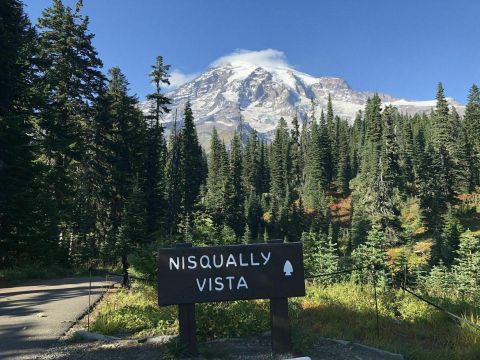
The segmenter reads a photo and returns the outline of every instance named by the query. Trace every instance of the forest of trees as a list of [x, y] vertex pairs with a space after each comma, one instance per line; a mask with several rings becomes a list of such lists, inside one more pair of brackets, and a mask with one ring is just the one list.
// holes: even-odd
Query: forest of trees
[[148, 268], [158, 247], [191, 241], [196, 245], [250, 243], [279, 238], [289, 241], [304, 241], [306, 269], [313, 274], [375, 263], [392, 281], [405, 276], [426, 286], [456, 289], [466, 296], [477, 296], [480, 291], [480, 234], [462, 224], [480, 211], [480, 90], [474, 84], [470, 90], [464, 116], [447, 103], [441, 82], [436, 93], [437, 106], [428, 114], [407, 115], [390, 106], [383, 106], [378, 95], [373, 96], [351, 124], [335, 115], [330, 97], [326, 110], [313, 103], [309, 115], [280, 120], [270, 143], [253, 131], [247, 135], [239, 128], [229, 143], [224, 143], [214, 128], [208, 153], [200, 146], [196, 131], [194, 115], [188, 102], [167, 136], [161, 121], [162, 115], [171, 111], [170, 101], [161, 90], [169, 84], [169, 67], [160, 56], [153, 60], [149, 78], [154, 90], [147, 96], [151, 110], [146, 114], [140, 111], [138, 98], [131, 94], [127, 79], [117, 66], [102, 73], [102, 62], [92, 44], [93, 35], [88, 28], [88, 17], [81, 14], [81, 0], [73, 10], [57, 0], [43, 12], [35, 28], [31, 25], [19, 0], [3, 0], [0, 8], [0, 269], [30, 263], [71, 267], [89, 266], [93, 262], [109, 264], [121, 263], [125, 269], [132, 262]]

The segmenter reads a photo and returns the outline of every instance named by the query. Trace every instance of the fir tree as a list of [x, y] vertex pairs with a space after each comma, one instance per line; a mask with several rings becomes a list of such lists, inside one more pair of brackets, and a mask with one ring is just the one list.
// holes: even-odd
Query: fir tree
[[174, 124], [171, 132], [168, 150], [167, 152], [166, 175], [166, 179], [167, 183], [166, 187], [168, 208], [167, 216], [168, 232], [171, 237], [178, 232], [178, 228], [181, 205], [181, 188], [182, 184], [181, 173], [181, 144], [180, 135], [177, 129], [176, 113], [175, 115]]
[[322, 150], [320, 140], [320, 135], [318, 126], [316, 122], [311, 125], [310, 139], [307, 151], [307, 158], [305, 166], [305, 183], [303, 197], [304, 203], [306, 208], [318, 211], [323, 211], [325, 207], [326, 203], [324, 195], [324, 188], [326, 181], [322, 166], [322, 159], [321, 154]]
[[412, 128], [412, 119], [407, 117], [403, 119], [402, 144], [402, 150], [399, 155], [400, 157], [400, 165], [402, 177], [405, 188], [407, 188], [411, 191], [417, 175], [417, 168], [418, 162], [416, 158], [414, 139]]
[[220, 140], [215, 127], [212, 132], [210, 147], [210, 154], [208, 164], [207, 187], [207, 192], [205, 198], [205, 205], [217, 225], [222, 224], [225, 219], [225, 214], [226, 210], [225, 205], [225, 187], [229, 173], [228, 164], [225, 163], [225, 150], [224, 145]]
[[450, 134], [451, 128], [449, 120], [449, 110], [447, 101], [445, 97], [442, 83], [440, 82], [437, 87], [436, 102], [436, 107], [434, 112], [432, 116], [433, 138], [433, 143], [436, 149], [438, 149], [442, 146], [448, 146], [449, 144]]
[[474, 84], [470, 89], [468, 97], [468, 102], [466, 106], [464, 120], [468, 143], [471, 149], [472, 166], [471, 169], [471, 183], [470, 187], [473, 188], [480, 185], [480, 89]]
[[444, 296], [450, 292], [454, 289], [454, 279], [452, 275], [448, 270], [448, 269], [441, 260], [438, 265], [433, 266], [428, 276], [425, 281], [425, 285], [429, 294], [429, 295]]
[[271, 193], [276, 204], [282, 204], [286, 196], [287, 185], [288, 185], [291, 174], [290, 153], [290, 140], [286, 122], [282, 117], [279, 121], [275, 134], [271, 149], [272, 149], [271, 154], [272, 157], [270, 165], [271, 171]]
[[242, 179], [242, 171], [243, 173], [242, 164], [242, 151], [241, 142], [239, 134], [235, 133], [231, 143], [230, 159], [229, 163], [231, 167], [228, 169], [227, 180], [230, 184], [231, 192], [225, 194], [230, 197], [229, 206], [227, 210], [227, 223], [236, 233], [237, 237], [241, 237], [244, 231], [244, 201], [245, 203]]
[[383, 113], [383, 153], [385, 158], [383, 172], [385, 181], [390, 188], [400, 188], [402, 185], [400, 181], [402, 177], [400, 169], [399, 158], [399, 146], [396, 134], [396, 131], [394, 123], [394, 111], [391, 107], [387, 106]]
[[168, 77], [168, 71], [171, 66], [163, 64], [163, 57], [157, 56], [155, 65], [153, 65], [150, 74], [150, 82], [155, 86], [155, 90], [152, 94], [147, 94], [147, 98], [151, 103], [150, 113], [146, 118], [154, 123], [149, 125], [146, 132], [146, 151], [144, 183], [144, 190], [146, 197], [146, 216], [147, 230], [150, 240], [154, 240], [161, 230], [160, 228], [164, 218], [163, 212], [166, 204], [165, 193], [165, 185], [164, 172], [166, 160], [166, 147], [163, 128], [160, 122], [160, 117], [165, 113], [169, 112], [170, 99], [165, 96], [161, 91], [161, 86], [170, 84]]
[[372, 265], [377, 271], [383, 272], [386, 265], [386, 254], [385, 249], [386, 239], [380, 223], [374, 223], [371, 229], [368, 233], [367, 238], [365, 243], [358, 246], [352, 253], [352, 258], [356, 266], [362, 268], [362, 272], [365, 280], [365, 275]]
[[478, 299], [478, 295], [480, 291], [480, 238], [474, 235], [471, 231], [467, 231], [460, 237], [460, 241], [458, 251], [457, 250], [458, 257], [453, 267], [456, 287], [460, 293], [464, 296]]
[[[101, 206], [98, 206], [97, 217], [102, 229], [100, 242], [106, 242], [101, 245], [105, 257], [111, 259], [110, 250], [118, 236], [124, 215], [125, 204], [132, 191], [135, 181], [142, 181], [139, 177], [142, 171], [145, 128], [142, 115], [137, 106], [138, 102], [136, 98], [128, 94], [128, 81], [122, 73], [119, 68], [111, 68], [109, 72], [109, 79], [107, 92], [102, 95], [97, 116], [95, 120], [94, 160], [93, 174], [99, 177], [97, 189], [92, 191], [99, 198], [103, 199]], [[84, 203], [88, 199], [84, 198], [80, 203]]]
[[[84, 228], [77, 224], [73, 209], [76, 201], [86, 201], [75, 193], [75, 189], [81, 187], [74, 182], [94, 178], [81, 172], [89, 172], [90, 153], [85, 150], [90, 146], [92, 118], [91, 104], [95, 101], [104, 88], [104, 77], [100, 71], [102, 64], [92, 44], [93, 35], [88, 30], [88, 17], [81, 15], [82, 2], [78, 1], [74, 11], [59, 0], [54, 0], [52, 6], [44, 10], [38, 22], [39, 33], [39, 44], [38, 67], [41, 77], [42, 90], [46, 98], [39, 123], [43, 134], [41, 145], [44, 162], [50, 167], [48, 180], [50, 184], [51, 195], [55, 200], [58, 211], [58, 225], [60, 232], [60, 238], [65, 240], [62, 245], [66, 248], [72, 248], [72, 243], [78, 234], [74, 234], [74, 229]], [[96, 209], [90, 209], [93, 213]], [[96, 229], [88, 229], [89, 232]], [[95, 186], [90, 184], [91, 189]]]
[[337, 134], [338, 141], [337, 150], [336, 176], [335, 181], [336, 187], [339, 192], [344, 195], [348, 194], [349, 189], [350, 171], [351, 170], [349, 152], [348, 125], [348, 121], [341, 121], [339, 124], [339, 128]]
[[464, 231], [461, 225], [453, 208], [450, 206], [448, 210], [443, 219], [443, 223], [441, 239], [440, 243], [437, 250], [439, 256], [442, 262], [448, 266], [452, 264], [454, 256], [458, 248], [460, 235]]
[[260, 166], [260, 144], [258, 140], [257, 133], [255, 130], [252, 130], [247, 140], [243, 158], [243, 163], [242, 167], [243, 175], [243, 180], [244, 188], [246, 193], [255, 192], [261, 192], [262, 190], [260, 185], [262, 180], [259, 178]]
[[324, 114], [322, 109], [320, 118], [319, 133], [320, 159], [320, 165], [322, 173], [322, 185], [325, 189], [329, 189], [330, 187], [333, 176], [333, 171], [332, 152], [330, 131], [326, 122]]
[[290, 185], [291, 188], [297, 196], [300, 192], [300, 188], [302, 184], [303, 160], [302, 162], [303, 157], [301, 144], [300, 133], [300, 129], [297, 115], [293, 118], [292, 123], [293, 128], [291, 131], [291, 150], [292, 182]]
[[204, 183], [205, 179], [204, 175], [202, 150], [198, 140], [194, 119], [190, 103], [187, 101], [184, 112], [184, 122], [181, 134], [181, 165], [182, 187], [182, 204], [184, 215], [191, 215], [193, 211], [195, 202], [200, 192], [200, 186]]
[[145, 197], [137, 180], [134, 184], [132, 191], [126, 200], [125, 209], [125, 213], [120, 227], [117, 241], [115, 247], [121, 258], [122, 264], [122, 268], [124, 276], [123, 286], [128, 285], [128, 271], [129, 265], [127, 256], [139, 245], [145, 245], [148, 238], [145, 220], [146, 216], [145, 207]]
[[245, 229], [242, 240], [243, 244], [247, 244], [251, 243], [252, 239], [252, 235], [249, 227], [248, 224], [245, 227]]
[[46, 191], [48, 184], [45, 178], [48, 168], [36, 162], [38, 154], [38, 144], [35, 137], [34, 116], [34, 108], [39, 105], [41, 98], [38, 88], [38, 80], [35, 74], [36, 34], [23, 11], [22, 2], [14, 0], [6, 0], [0, 7], [0, 45], [1, 49], [0, 56], [0, 227], [0, 266], [17, 264], [21, 256], [34, 260], [41, 260], [45, 262], [55, 262], [56, 249], [55, 208]]

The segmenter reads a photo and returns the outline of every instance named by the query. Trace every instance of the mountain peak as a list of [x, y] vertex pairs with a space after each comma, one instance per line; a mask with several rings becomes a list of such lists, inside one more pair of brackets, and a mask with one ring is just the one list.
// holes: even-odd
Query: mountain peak
[[[261, 136], [268, 138], [272, 135], [281, 116], [289, 122], [297, 114], [301, 117], [311, 113], [311, 101], [313, 100], [317, 114], [323, 109], [327, 108], [328, 97], [331, 96], [335, 114], [341, 118], [353, 121], [358, 111], [364, 108], [368, 98], [374, 96], [373, 92], [356, 91], [342, 78], [329, 76], [315, 77], [297, 70], [288, 64], [283, 53], [277, 50], [268, 49], [254, 52], [241, 50], [221, 58], [214, 62], [208, 70], [168, 94], [172, 101], [172, 108], [177, 108], [180, 121], [185, 103], [190, 99], [202, 145], [208, 144], [213, 126], [222, 138], [228, 141], [241, 123], [245, 132], [250, 128], [257, 130]], [[390, 104], [407, 113], [428, 112], [435, 106], [435, 101], [414, 101], [396, 98], [387, 94], [379, 94], [384, 104]], [[173, 112], [165, 116], [164, 121], [167, 131], [173, 120]], [[146, 101], [141, 106], [145, 111], [148, 107]], [[450, 104], [458, 105], [451, 100]], [[457, 110], [462, 111], [461, 106]]]

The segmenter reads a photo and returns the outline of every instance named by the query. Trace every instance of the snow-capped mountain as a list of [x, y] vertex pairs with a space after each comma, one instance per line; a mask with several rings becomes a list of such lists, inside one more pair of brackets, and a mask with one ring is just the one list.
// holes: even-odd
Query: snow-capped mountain
[[[333, 77], [315, 77], [296, 70], [283, 61], [256, 61], [250, 57], [227, 57], [222, 61], [218, 61], [206, 71], [168, 94], [172, 101], [172, 111], [164, 119], [165, 127], [170, 129], [176, 109], [178, 109], [178, 121], [181, 122], [185, 103], [190, 99], [201, 143], [207, 145], [214, 125], [223, 139], [228, 140], [241, 121], [246, 129], [253, 128], [269, 139], [281, 116], [289, 122], [297, 114], [301, 117], [311, 113], [311, 99], [313, 99], [317, 118], [321, 109], [326, 109], [329, 93], [331, 96], [335, 114], [352, 122], [359, 110], [363, 109], [368, 98], [373, 96], [374, 92], [365, 92], [353, 90], [344, 79]], [[395, 105], [401, 111], [411, 113], [428, 111], [435, 106], [435, 101], [409, 101], [384, 94], [379, 94], [383, 103]], [[450, 103], [461, 109], [461, 105], [449, 98]], [[142, 103], [142, 109], [147, 112], [148, 104]]]

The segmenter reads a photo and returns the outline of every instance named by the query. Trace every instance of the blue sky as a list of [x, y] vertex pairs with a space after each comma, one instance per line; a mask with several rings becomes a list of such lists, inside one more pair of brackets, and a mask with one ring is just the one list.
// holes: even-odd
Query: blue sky
[[[464, 103], [471, 83], [480, 84], [480, 1], [474, 0], [362, 0], [237, 0], [84, 0], [84, 13], [90, 16], [90, 30], [96, 34], [94, 43], [106, 68], [118, 65], [130, 80], [132, 92], [142, 98], [152, 89], [147, 76], [150, 67], [157, 55], [163, 55], [166, 62], [173, 66], [175, 83], [203, 71], [216, 60], [239, 49], [253, 50], [274, 49], [283, 53], [287, 62], [299, 70], [317, 76], [336, 76], [344, 78], [354, 89], [384, 92], [399, 97], [422, 100], [434, 98], [437, 81], [443, 81], [447, 94]], [[24, 0], [27, 12], [34, 23], [44, 8], [50, 5], [50, 0]], [[64, 0], [65, 4], [74, 5], [75, 0]]]

